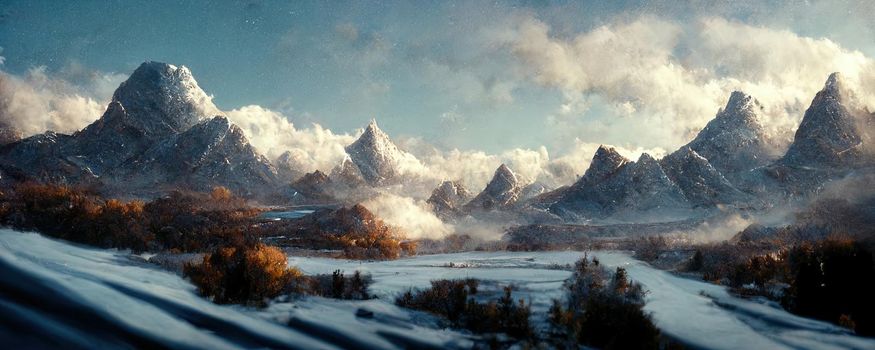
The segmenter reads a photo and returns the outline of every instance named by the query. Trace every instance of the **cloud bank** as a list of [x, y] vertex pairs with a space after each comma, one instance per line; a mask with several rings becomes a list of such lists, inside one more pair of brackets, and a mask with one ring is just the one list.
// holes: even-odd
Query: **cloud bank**
[[[58, 72], [50, 72], [44, 67], [33, 67], [22, 75], [16, 75], [0, 70], [0, 127], [13, 129], [25, 137], [51, 130], [64, 133], [71, 133], [81, 129], [100, 117], [110, 99], [112, 90], [106, 87], [114, 88], [123, 81], [124, 76], [110, 73], [104, 73], [86, 70], [80, 65], [73, 64]], [[70, 82], [70, 77], [76, 77], [77, 85]]]
[[[766, 107], [765, 122], [772, 130], [795, 129], [814, 95], [820, 89], [831, 72], [840, 70], [867, 106], [875, 106], [875, 62], [858, 51], [845, 49], [829, 39], [804, 37], [787, 30], [755, 26], [714, 17], [702, 18], [690, 26], [650, 16], [644, 16], [629, 20], [619, 20], [570, 37], [554, 34], [550, 25], [531, 15], [521, 15], [491, 38], [494, 43], [505, 47], [519, 60], [519, 67], [532, 82], [561, 92], [564, 102], [550, 116], [557, 127], [579, 130], [591, 136], [606, 133], [616, 139], [633, 134], [640, 146], [675, 148], [692, 138], [725, 103], [731, 91], [742, 90], [756, 97]], [[605, 114], [609, 118], [592, 118], [593, 113]], [[602, 110], [592, 111], [594, 105], [604, 105]]]

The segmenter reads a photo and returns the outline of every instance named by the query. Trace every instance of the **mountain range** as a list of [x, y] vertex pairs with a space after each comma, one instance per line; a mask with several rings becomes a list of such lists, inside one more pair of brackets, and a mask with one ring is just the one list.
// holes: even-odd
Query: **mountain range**
[[[281, 198], [298, 203], [326, 203], [343, 199], [346, 193], [404, 184], [412, 167], [424, 167], [414, 156], [397, 147], [372, 119], [358, 139], [344, 148], [348, 156], [327, 173], [295, 169], [289, 152], [272, 162], [252, 147], [243, 131], [228, 120], [199, 86], [187, 68], [156, 62], [144, 62], [116, 90], [103, 115], [93, 123], [71, 135], [48, 132], [19, 140], [12, 129], [0, 128], [0, 175], [2, 179], [33, 180], [98, 186], [112, 192], [138, 196], [158, 195], [176, 187], [203, 191], [222, 184], [240, 195], [259, 198]], [[474, 194], [459, 181], [441, 182], [426, 201], [442, 219], [495, 211], [515, 213], [537, 210], [571, 221], [649, 214], [668, 217], [721, 207], [756, 208], [767, 206], [767, 202], [817, 191], [824, 182], [873, 164], [871, 141], [875, 115], [857, 106], [852, 92], [847, 89], [839, 73], [830, 76], [822, 90], [816, 94], [789, 146], [783, 137], [769, 134], [763, 124], [763, 107], [756, 99], [742, 92], [732, 92], [726, 104], [692, 141], [659, 160], [645, 153], [633, 162], [608, 146], [599, 147], [585, 173], [575, 183], [550, 191], [542, 184], [521, 179], [505, 163], [500, 165], [485, 188]]]

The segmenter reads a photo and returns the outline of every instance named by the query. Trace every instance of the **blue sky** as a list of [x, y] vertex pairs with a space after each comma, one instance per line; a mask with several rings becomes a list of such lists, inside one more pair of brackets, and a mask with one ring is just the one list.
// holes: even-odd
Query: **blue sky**
[[[492, 152], [519, 147], [532, 148], [545, 144], [551, 153], [561, 153], [576, 140], [647, 148], [676, 146], [713, 115], [727, 91], [741, 87], [766, 90], [765, 80], [753, 76], [772, 66], [761, 60], [743, 61], [762, 52], [767, 42], [719, 65], [701, 61], [732, 50], [701, 44], [702, 19], [722, 18], [731, 23], [713, 22], [703, 26], [728, 35], [742, 27], [762, 39], [776, 32], [775, 42], [783, 42], [779, 33], [820, 41], [817, 46], [837, 45], [839, 55], [873, 57], [875, 53], [871, 2], [760, 2], [706, 3], [618, 1], [609, 2], [479, 1], [444, 2], [202, 1], [4, 1], [0, 6], [0, 45], [5, 62], [0, 69], [20, 76], [33, 67], [44, 66], [49, 75], [73, 65], [97, 72], [127, 74], [143, 61], [153, 60], [189, 66], [202, 86], [224, 111], [254, 104], [278, 111], [300, 126], [314, 122], [340, 132], [350, 132], [375, 117], [389, 134], [420, 137], [443, 148], [481, 149]], [[593, 60], [585, 46], [562, 63], [563, 71], [547, 74], [558, 66], [554, 55], [538, 56], [555, 45], [575, 46], [576, 39], [604, 27], [619, 40], [646, 32], [629, 27], [630, 22], [667, 28], [654, 40], [666, 40], [668, 67], [683, 66], [685, 84], [715, 85], [714, 89], [694, 91], [708, 102], [691, 110], [676, 106], [689, 101], [659, 107], [652, 104], [678, 95], [641, 97], [639, 92], [677, 90], [636, 84], [634, 71], [612, 81], [592, 78], [611, 65], [575, 69], [578, 60]], [[798, 83], [799, 96], [804, 96], [827, 77], [822, 73], [842, 69], [844, 60], [822, 59], [800, 63], [801, 71], [826, 61], [811, 78]], [[798, 114], [799, 97], [776, 96], [775, 110]], [[528, 44], [542, 38], [531, 39], [542, 26], [548, 28], [544, 51]], [[775, 47], [791, 53], [808, 49], [804, 40], [794, 47]], [[634, 60], [642, 69], [653, 71], [653, 63]], [[620, 53], [624, 57], [640, 49], [633, 46]], [[755, 67], [749, 75], [743, 65]], [[774, 73], [785, 80], [789, 73]], [[64, 77], [76, 85], [76, 77]]]

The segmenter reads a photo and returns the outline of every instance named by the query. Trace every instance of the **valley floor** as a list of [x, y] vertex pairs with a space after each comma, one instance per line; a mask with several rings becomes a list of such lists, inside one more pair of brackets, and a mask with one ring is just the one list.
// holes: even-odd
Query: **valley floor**
[[[393, 261], [367, 262], [307, 257], [289, 257], [289, 263], [309, 274], [359, 270], [373, 275], [371, 290], [379, 299], [363, 301], [340, 301], [317, 298], [272, 303], [268, 308], [259, 310], [236, 306], [218, 306], [196, 295], [195, 287], [179, 276], [122, 251], [85, 248], [35, 234], [0, 230], [0, 309], [0, 340], [13, 347], [37, 344], [69, 348], [118, 347], [126, 343], [142, 347], [160, 345], [178, 348], [400, 348], [470, 348], [473, 337], [460, 332], [440, 329], [433, 317], [393, 306], [394, 296], [411, 288], [427, 287], [430, 280], [444, 278], [478, 278], [487, 297], [507, 284], [515, 285], [514, 297], [529, 300], [540, 328], [550, 301], [563, 296], [562, 282], [570, 276], [569, 267], [584, 254], [580, 252], [474, 252], [420, 256]], [[767, 302], [737, 298], [719, 286], [679, 277], [636, 260], [621, 252], [590, 252], [608, 267], [622, 266], [648, 290], [646, 308], [662, 331], [690, 346], [717, 349], [758, 348], [782, 349], [805, 348], [810, 349], [875, 348], [875, 340], [853, 336], [838, 326], [794, 316]]]

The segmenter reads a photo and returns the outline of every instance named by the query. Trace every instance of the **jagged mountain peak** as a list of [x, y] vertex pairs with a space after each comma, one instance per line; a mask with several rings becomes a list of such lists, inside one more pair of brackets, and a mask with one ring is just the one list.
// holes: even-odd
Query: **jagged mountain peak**
[[517, 202], [523, 187], [515, 173], [505, 164], [501, 164], [496, 170], [493, 177], [482, 192], [465, 206], [470, 209], [489, 210], [500, 208], [508, 208]]
[[386, 184], [396, 180], [401, 173], [400, 167], [402, 162], [418, 162], [413, 156], [399, 149], [392, 141], [387, 134], [378, 127], [376, 120], [372, 119], [360, 137], [353, 143], [344, 148], [352, 162], [359, 170], [363, 179], [372, 185]]
[[508, 184], [512, 185], [516, 185], [518, 181], [515, 173], [505, 164], [501, 164], [496, 170], [493, 177], [491, 183], [497, 181]]
[[841, 94], [846, 90], [843, 75], [839, 72], [835, 72], [830, 74], [828, 78], [822, 91], [832, 94]]
[[801, 123], [794, 136], [794, 140], [783, 159], [784, 164], [810, 166], [824, 166], [848, 165], [855, 162], [860, 156], [865, 130], [861, 130], [858, 115], [866, 113], [853, 104], [852, 92], [846, 88], [840, 73], [832, 73], [824, 85], [823, 89], [819, 91], [806, 111]]
[[595, 183], [604, 179], [612, 174], [625, 164], [631, 161], [623, 156], [612, 147], [603, 145], [600, 145], [593, 157], [588, 168], [582, 177], [575, 183], [574, 187], [586, 186], [584, 185]]
[[696, 206], [712, 207], [718, 204], [731, 204], [748, 199], [736, 188], [716, 169], [712, 166], [708, 160], [689, 147], [685, 146], [660, 161], [665, 174], [681, 189], [687, 199]]
[[645, 152], [640, 155], [639, 158], [636, 163], [640, 166], [647, 166], [658, 165], [658, 161], [652, 156], [648, 153]]
[[747, 171], [770, 163], [779, 157], [781, 152], [786, 146], [786, 142], [768, 133], [762, 123], [763, 106], [753, 97], [741, 91], [733, 91], [725, 107], [720, 110], [715, 117], [697, 135], [692, 141], [685, 146], [707, 160], [720, 172], [731, 178], [738, 178]]
[[433, 190], [431, 195], [426, 202], [431, 205], [435, 213], [442, 216], [449, 216], [457, 212], [466, 202], [470, 200], [470, 192], [458, 181], [453, 181], [445, 180]]
[[726, 106], [725, 105], [724, 111], [730, 112], [731, 111], [745, 111], [752, 110], [757, 111], [762, 109], [762, 105], [756, 99], [742, 91], [737, 90], [732, 92]]
[[113, 94], [112, 101], [120, 103], [126, 111], [127, 117], [126, 124], [133, 126], [146, 135], [154, 134], [159, 136], [182, 132], [210, 116], [221, 113], [212, 102], [212, 98], [202, 90], [187, 67], [152, 61], [147, 61], [140, 65], [125, 82], [120, 85]]

